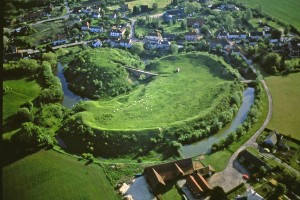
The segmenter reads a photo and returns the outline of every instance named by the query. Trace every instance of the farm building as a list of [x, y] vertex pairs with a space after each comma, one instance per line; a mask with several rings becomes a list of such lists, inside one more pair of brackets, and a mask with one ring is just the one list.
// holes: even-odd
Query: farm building
[[272, 132], [274, 131], [270, 132], [269, 134], [264, 141], [264, 145], [265, 144], [269, 146], [273, 147], [277, 144], [278, 140], [277, 141], [277, 136], [276, 132]]

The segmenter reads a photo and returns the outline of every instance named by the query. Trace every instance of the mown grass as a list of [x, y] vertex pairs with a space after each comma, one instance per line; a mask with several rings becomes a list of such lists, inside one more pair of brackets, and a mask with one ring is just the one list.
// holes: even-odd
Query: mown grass
[[173, 186], [170, 190], [163, 194], [162, 193], [161, 199], [164, 200], [181, 200], [182, 198], [175, 186]]
[[133, 1], [127, 2], [129, 7], [132, 11], [134, 6], [147, 5], [150, 7], [148, 8], [152, 8], [152, 5], [155, 3], [159, 4], [158, 5], [159, 10], [160, 9], [164, 8], [171, 3], [171, 0], [163, 0], [165, 1], [159, 0], [135, 0]]
[[299, 99], [300, 95], [300, 73], [293, 73], [286, 76], [270, 76], [265, 79], [270, 89], [273, 99], [273, 114], [271, 119], [268, 125], [268, 128], [275, 130], [285, 135], [290, 136], [295, 139], [300, 140], [300, 136], [299, 132], [300, 128], [300, 103]]
[[28, 80], [28, 78], [23, 78], [19, 79], [14, 79], [4, 80], [3, 85], [4, 89], [6, 87], [10, 88], [10, 89], [7, 94], [3, 94], [3, 120], [2, 125], [5, 126], [10, 121], [13, 116], [18, 110], [20, 106], [21, 105], [27, 101], [30, 101], [37, 97], [41, 90], [41, 88], [35, 80]]
[[28, 156], [11, 164], [4, 167], [2, 172], [3, 178], [3, 197], [7, 200], [20, 200], [59, 199], [118, 199], [112, 187], [108, 181], [101, 167], [95, 164], [85, 165], [86, 162], [78, 161], [73, 157], [58, 153], [49, 149], [48, 151], [42, 151]]
[[[184, 54], [176, 56], [169, 56], [161, 59], [150, 68], [155, 72], [161, 74], [155, 80], [138, 86], [134, 91], [127, 95], [124, 95], [112, 100], [106, 101], [103, 100], [82, 102], [79, 109], [83, 111], [77, 114], [82, 116], [85, 123], [93, 128], [110, 129], [131, 129], [152, 128], [168, 126], [173, 123], [205, 115], [212, 111], [220, 102], [222, 98], [228, 94], [233, 78], [231, 74], [226, 70], [222, 64], [206, 54], [193, 53], [191, 54]], [[178, 66], [182, 70], [178, 73], [173, 72]]]
[[253, 8], [259, 5], [262, 7], [262, 11], [272, 17], [276, 18], [280, 21], [285, 22], [283, 23], [294, 25], [299, 31], [300, 29], [300, 20], [299, 22], [300, 16], [299, 8], [300, 6], [300, 1], [298, 0], [293, 0], [279, 1], [281, 2], [274, 0], [238, 0], [238, 2], [241, 2]]
[[232, 154], [241, 146], [261, 127], [265, 120], [267, 116], [268, 112], [268, 100], [267, 95], [263, 91], [261, 107], [260, 112], [261, 110], [261, 115], [257, 123], [256, 123], [248, 130], [246, 134], [237, 141], [233, 143], [227, 148], [222, 151], [218, 151], [212, 154], [206, 155], [205, 156], [203, 160], [200, 161], [206, 165], [210, 165], [217, 171], [221, 171], [225, 169]]

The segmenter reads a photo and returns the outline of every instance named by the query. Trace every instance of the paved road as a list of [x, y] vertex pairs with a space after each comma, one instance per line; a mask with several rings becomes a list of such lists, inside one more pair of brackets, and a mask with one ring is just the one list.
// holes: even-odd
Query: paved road
[[[263, 79], [259, 81], [262, 83], [262, 84], [267, 95], [268, 99], [269, 108], [267, 117], [264, 122], [263, 124], [255, 134], [245, 143], [231, 156], [227, 165], [225, 169], [221, 172], [217, 173], [210, 178], [209, 182], [213, 187], [218, 185], [222, 187], [226, 192], [228, 191], [242, 182], [246, 182], [242, 179], [242, 174], [249, 174], [247, 170], [237, 161], [237, 157], [239, 153], [247, 147], [251, 146], [254, 147], [258, 147], [258, 144], [256, 142], [257, 137], [259, 136], [261, 132], [265, 129], [271, 118], [273, 111], [273, 103], [271, 94], [269, 89], [265, 81]], [[251, 60], [247, 60], [244, 55], [240, 54], [247, 63], [249, 67], [253, 70], [253, 72], [257, 74], [256, 70], [253, 66]]]

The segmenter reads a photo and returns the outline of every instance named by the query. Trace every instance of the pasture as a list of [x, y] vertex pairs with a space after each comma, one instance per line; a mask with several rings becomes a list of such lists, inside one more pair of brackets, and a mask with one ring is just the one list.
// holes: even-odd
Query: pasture
[[[184, 54], [174, 56], [168, 56], [153, 63], [145, 69], [152, 70], [150, 71], [160, 74], [151, 81], [139, 85], [130, 93], [111, 100], [87, 101], [82, 103], [77, 114], [81, 116], [86, 124], [94, 128], [107, 129], [135, 129], [164, 127], [177, 122], [204, 116], [212, 111], [217, 105], [221, 103], [221, 99], [229, 93], [230, 87], [233, 83], [233, 76], [221, 63], [207, 54], [194, 53]], [[177, 74], [175, 71], [178, 67], [181, 69]]]
[[30, 101], [37, 97], [41, 90], [41, 87], [37, 84], [35, 80], [28, 80], [28, 78], [21, 78], [23, 79], [19, 79], [13, 80], [15, 79], [4, 80], [3, 84], [3, 88], [9, 88], [9, 91], [5, 94], [3, 96], [3, 120], [2, 124], [4, 125], [8, 123], [10, 119], [18, 110], [21, 104], [25, 103], [26, 101]]
[[76, 160], [76, 158], [50, 150], [46, 151], [44, 150], [28, 156], [9, 165], [5, 166], [2, 170], [3, 179], [2, 180], [3, 198], [7, 200], [35, 200], [44, 199], [42, 200], [53, 199], [82, 199], [104, 199], [109, 200], [118, 199], [112, 187], [108, 181], [101, 167], [95, 164], [85, 165], [85, 162]]
[[300, 6], [300, 1], [298, 0], [287, 0], [283, 1], [271, 0], [238, 0], [238, 2], [242, 2], [243, 3], [247, 6], [249, 6], [253, 8], [257, 7], [258, 4], [262, 7], [262, 11], [268, 15], [277, 19], [287, 24], [290, 24], [294, 26], [299, 30], [300, 30], [300, 14], [299, 10]]
[[159, 9], [164, 8], [171, 3], [171, 0], [162, 0], [164, 1], [160, 0], [133, 0], [135, 1], [131, 1], [127, 2], [129, 7], [129, 9], [131, 9], [132, 10], [134, 6], [147, 5], [150, 7], [148, 8], [152, 8], [152, 5], [155, 3], [157, 3]]
[[300, 141], [300, 132], [299, 134], [300, 126], [300, 103], [299, 99], [300, 95], [300, 73], [293, 73], [286, 76], [272, 76], [265, 78], [266, 81], [270, 89], [273, 99], [273, 115], [267, 127], [273, 130], [276, 130], [285, 135], [290, 136]]

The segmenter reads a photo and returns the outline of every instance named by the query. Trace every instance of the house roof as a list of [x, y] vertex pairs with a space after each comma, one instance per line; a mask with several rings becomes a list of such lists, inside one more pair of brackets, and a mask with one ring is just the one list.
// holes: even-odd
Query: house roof
[[270, 167], [262, 160], [253, 154], [251, 153], [246, 149], [242, 151], [241, 151], [238, 156], [239, 157], [243, 157], [248, 163], [252, 163], [254, 165], [258, 168], [261, 168], [259, 167], [264, 166], [270, 169]]
[[273, 132], [270, 132], [264, 141], [264, 143], [274, 146], [277, 144], [277, 137], [276, 133], [272, 131]]
[[187, 18], [187, 24], [188, 26], [192, 26], [196, 23], [197, 23], [201, 26], [204, 24], [205, 20], [201, 18]]
[[196, 181], [197, 181], [197, 182], [201, 187], [201, 189], [202, 187], [204, 191], [210, 191], [211, 189], [211, 188], [204, 178], [198, 173], [197, 172], [194, 176]]
[[149, 184], [152, 188], [156, 188], [159, 184], [162, 184], [161, 178], [165, 183], [165, 181], [169, 181], [177, 179], [179, 177], [185, 176], [193, 173], [194, 171], [192, 159], [188, 158], [189, 159], [185, 159], [171, 162], [158, 165], [156, 165], [145, 168], [144, 172], [147, 174], [147, 179], [149, 183]]
[[254, 189], [250, 189], [248, 190], [240, 196], [239, 196], [235, 199], [240, 200], [244, 200], [242, 199], [249, 200], [263, 200], [263, 197], [253, 190]]
[[250, 36], [263, 36], [263, 32], [250, 32]]
[[195, 179], [192, 175], [189, 175], [186, 179], [187, 183], [191, 189], [191, 191], [195, 194], [203, 193], [204, 192], [200, 185], [199, 185]]
[[210, 173], [210, 172], [213, 173], [216, 171], [209, 165], [209, 166], [204, 167], [198, 170], [199, 173], [203, 176], [204, 176]]
[[200, 35], [195, 31], [188, 31], [190, 32], [186, 32], [185, 35], [188, 36], [193, 36]]

